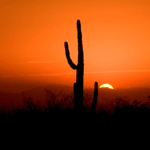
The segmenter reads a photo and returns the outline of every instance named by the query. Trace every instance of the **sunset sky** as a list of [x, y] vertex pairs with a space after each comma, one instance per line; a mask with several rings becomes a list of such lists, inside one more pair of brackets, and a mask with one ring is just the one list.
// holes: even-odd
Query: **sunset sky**
[[77, 63], [77, 34], [76, 21], [79, 19], [81, 23], [84, 57], [84, 87], [93, 87], [96, 80], [100, 85], [104, 83], [109, 83], [115, 88], [146, 87], [150, 87], [150, 0], [67, 0], [0, 0], [0, 71], [0, 90], [13, 83], [17, 88], [17, 84], [22, 82], [39, 82], [48, 84], [53, 83], [71, 85], [76, 81], [76, 71], [71, 68], [68, 63], [65, 54], [64, 42], [67, 41], [69, 45], [70, 55], [73, 62]]

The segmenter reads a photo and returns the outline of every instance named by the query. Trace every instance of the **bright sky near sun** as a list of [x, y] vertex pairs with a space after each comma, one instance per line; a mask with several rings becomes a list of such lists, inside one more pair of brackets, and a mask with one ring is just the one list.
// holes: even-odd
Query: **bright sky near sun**
[[104, 83], [109, 83], [115, 88], [121, 87], [119, 88], [142, 86], [150, 87], [150, 0], [144, 0], [85, 0], [7, 0], [0, 0], [0, 71], [0, 80], [25, 80], [27, 79], [50, 83], [73, 84], [75, 81], [76, 75], [76, 71], [72, 70], [67, 62], [65, 54], [64, 42], [67, 41], [69, 45], [71, 59], [77, 64], [77, 33], [76, 22], [78, 18], [81, 22], [81, 25], [84, 55], [84, 85], [93, 87], [96, 80], [100, 85]]

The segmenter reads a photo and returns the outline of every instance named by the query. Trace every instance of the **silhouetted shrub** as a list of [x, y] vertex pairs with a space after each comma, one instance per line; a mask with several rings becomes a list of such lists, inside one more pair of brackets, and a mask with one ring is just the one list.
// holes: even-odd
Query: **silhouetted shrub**
[[[74, 103], [73, 102], [73, 94], [69, 96], [70, 95], [65, 95], [61, 93], [59, 94], [49, 90], [49, 92], [47, 89], [47, 97], [48, 105], [42, 110], [34, 103], [32, 98], [30, 96], [28, 97], [24, 97], [24, 107], [21, 109], [14, 109], [13, 111], [6, 114], [2, 112], [0, 118], [3, 123], [12, 124], [22, 124], [23, 127], [26, 124], [34, 124], [35, 127], [37, 124], [42, 126], [46, 126], [46, 128], [55, 128], [53, 129], [59, 128], [58, 125], [62, 125], [65, 129], [70, 124], [72, 128], [74, 128], [76, 123], [77, 124], [84, 126], [88, 128], [91, 128], [90, 124], [92, 124], [93, 128], [95, 128], [99, 126], [103, 126], [116, 125], [121, 122], [123, 122], [122, 126], [123, 125], [127, 124], [131, 124], [135, 122], [139, 125], [140, 122], [147, 123], [150, 117], [150, 103], [148, 102], [143, 104], [140, 102], [136, 100], [134, 101], [130, 104], [128, 100], [125, 100], [120, 98], [116, 99], [115, 103], [112, 103], [111, 107], [101, 105], [98, 110], [97, 113], [92, 113], [89, 111], [83, 111], [85, 112], [79, 114], [74, 112], [73, 107]], [[88, 95], [87, 93], [87, 97], [88, 99]]]

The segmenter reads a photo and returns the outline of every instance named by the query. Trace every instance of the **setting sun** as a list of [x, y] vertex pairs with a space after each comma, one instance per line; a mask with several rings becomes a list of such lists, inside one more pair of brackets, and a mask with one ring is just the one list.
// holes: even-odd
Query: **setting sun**
[[112, 85], [108, 84], [103, 84], [99, 87], [101, 88], [105, 88], [114, 89]]

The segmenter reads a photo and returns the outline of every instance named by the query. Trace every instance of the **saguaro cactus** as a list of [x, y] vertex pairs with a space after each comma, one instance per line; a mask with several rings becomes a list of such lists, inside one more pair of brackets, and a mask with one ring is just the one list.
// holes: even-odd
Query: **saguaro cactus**
[[[83, 108], [83, 83], [84, 67], [83, 50], [82, 42], [82, 38], [81, 27], [80, 20], [77, 20], [77, 26], [78, 42], [78, 63], [76, 66], [73, 62], [70, 57], [69, 48], [68, 49], [68, 44], [69, 43], [65, 42], [65, 51], [67, 59], [68, 62], [72, 69], [76, 69], [77, 71], [76, 83], [74, 83], [74, 109], [77, 110], [82, 110]], [[96, 98], [96, 101], [95, 101], [97, 104], [97, 98], [96, 94], [94, 94]], [[95, 84], [95, 85], [98, 85], [97, 81]], [[96, 107], [93, 107], [94, 105], [91, 107], [94, 108]], [[98, 91], [97, 94], [98, 96]], [[94, 98], [93, 101], [94, 103]], [[96, 87], [98, 86], [94, 86]]]

